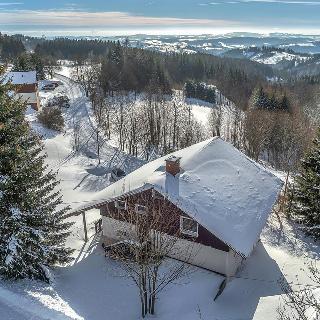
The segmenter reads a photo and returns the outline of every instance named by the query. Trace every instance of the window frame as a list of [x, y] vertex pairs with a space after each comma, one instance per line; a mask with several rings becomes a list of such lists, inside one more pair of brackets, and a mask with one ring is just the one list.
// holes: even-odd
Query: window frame
[[[141, 214], [146, 214], [147, 212], [147, 207], [138, 203], [136, 203], [135, 206], [135, 213], [139, 214], [143, 215]], [[139, 207], [143, 207], [144, 209], [145, 210], [140, 210]]]
[[[199, 226], [198, 222], [191, 218], [181, 215], [180, 218], [180, 232], [183, 234], [193, 237], [197, 238], [199, 235]], [[196, 225], [197, 230], [195, 231], [188, 230], [184, 229], [183, 224], [184, 219], [193, 221]]]
[[[127, 210], [127, 201], [125, 200], [116, 200], [115, 205], [116, 208], [120, 210]], [[120, 201], [122, 203], [124, 203], [124, 207], [119, 205]]]

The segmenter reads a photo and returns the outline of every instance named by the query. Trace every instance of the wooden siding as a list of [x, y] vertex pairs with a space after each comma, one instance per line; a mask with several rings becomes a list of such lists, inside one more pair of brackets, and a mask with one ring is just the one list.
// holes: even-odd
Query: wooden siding
[[[210, 232], [205, 228], [199, 224], [198, 237], [194, 237], [182, 234], [178, 231], [180, 230], [180, 216], [184, 216], [188, 217], [188, 215], [172, 203], [167, 200], [159, 200], [164, 198], [162, 195], [156, 192], [155, 193], [158, 203], [159, 208], [156, 210], [162, 215], [164, 210], [161, 210], [161, 202], [166, 201], [166, 206], [170, 207], [170, 212], [175, 215], [174, 224], [168, 233], [170, 235], [176, 235], [179, 233], [180, 238], [199, 243], [222, 251], [229, 252], [229, 247], [222, 241]], [[115, 204], [116, 200], [105, 204], [100, 208], [101, 215], [122, 221], [128, 221], [128, 215], [126, 210], [121, 210], [117, 208]], [[152, 190], [147, 190], [140, 193], [117, 199], [120, 200], [127, 200], [128, 206], [132, 206], [137, 203], [141, 205], [147, 206], [148, 201], [153, 201], [153, 194]]]
[[22, 85], [17, 85], [16, 87], [17, 93], [34, 93], [38, 91], [38, 87], [37, 84], [26, 84]]

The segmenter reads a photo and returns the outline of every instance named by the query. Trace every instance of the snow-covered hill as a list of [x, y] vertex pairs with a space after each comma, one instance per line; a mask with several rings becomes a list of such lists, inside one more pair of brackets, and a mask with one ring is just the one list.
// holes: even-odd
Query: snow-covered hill
[[240, 33], [228, 33], [230, 34], [216, 35], [207, 34], [199, 35], [156, 35], [138, 34], [140, 35], [106, 37], [100, 36], [70, 36], [69, 38], [78, 39], [83, 38], [87, 39], [116, 40], [123, 41], [127, 38], [131, 46], [155, 50], [165, 52], [185, 52], [187, 53], [202, 52], [218, 55], [223, 54], [232, 49], [244, 49], [254, 46], [260, 48], [264, 46], [292, 50], [297, 53], [302, 53], [313, 54], [320, 53], [320, 36], [284, 34], [279, 33], [275, 34]]
[[[231, 34], [212, 36], [214, 35], [161, 36], [136, 35], [128, 38], [131, 46], [151, 50], [168, 53], [184, 53], [189, 54], [204, 53], [235, 58], [246, 59], [260, 63], [269, 65], [281, 70], [289, 70], [301, 75], [308, 74], [313, 69], [312, 74], [320, 72], [320, 36], [314, 36], [293, 35], [285, 34], [271, 34], [267, 35], [246, 33], [233, 33]], [[107, 39], [124, 41], [125, 37], [112, 37]]]
[[264, 64], [275, 65], [285, 61], [293, 61], [296, 65], [307, 61], [312, 59], [312, 55], [308, 54], [302, 54], [296, 53], [292, 51], [286, 51], [281, 49], [273, 48], [264, 48], [266, 49], [261, 48], [251, 47], [252, 48], [240, 49], [234, 49], [227, 52], [223, 55], [226, 56], [236, 58], [244, 58]]
[[284, 70], [294, 75], [302, 76], [305, 75], [315, 75], [319, 74], [320, 70], [320, 54], [300, 53], [287, 48], [263, 47], [262, 48], [256, 47], [250, 47], [246, 48], [241, 48], [232, 49], [222, 54], [227, 57], [239, 59], [246, 59], [271, 66], [276, 70]]

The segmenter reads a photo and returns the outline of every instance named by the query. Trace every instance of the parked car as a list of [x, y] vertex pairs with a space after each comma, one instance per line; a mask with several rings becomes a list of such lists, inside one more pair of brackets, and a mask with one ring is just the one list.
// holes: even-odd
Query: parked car
[[56, 89], [56, 85], [52, 83], [51, 83], [49, 84], [48, 84], [42, 87], [42, 90], [45, 91], [54, 91]]
[[61, 81], [57, 81], [50, 83], [56, 87], [58, 87], [63, 84]]
[[117, 168], [113, 168], [111, 172], [111, 181], [117, 181], [126, 176], [126, 174], [122, 169], [115, 167]]

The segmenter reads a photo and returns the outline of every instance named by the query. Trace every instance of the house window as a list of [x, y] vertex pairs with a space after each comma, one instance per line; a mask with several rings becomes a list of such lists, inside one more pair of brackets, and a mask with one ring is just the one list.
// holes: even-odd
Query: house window
[[135, 212], [139, 214], [143, 214], [147, 212], [147, 207], [139, 204], [136, 204], [135, 207]]
[[127, 205], [126, 201], [121, 200], [117, 200], [115, 203], [116, 208], [120, 209], [121, 210], [125, 210], [127, 209]]
[[181, 216], [180, 219], [180, 232], [183, 234], [188, 235], [194, 237], [198, 237], [198, 223], [194, 220], [190, 218], [183, 216]]

